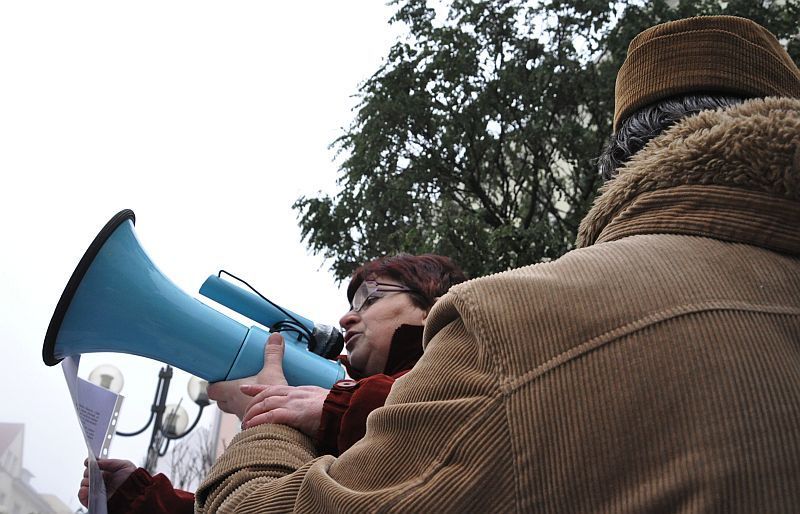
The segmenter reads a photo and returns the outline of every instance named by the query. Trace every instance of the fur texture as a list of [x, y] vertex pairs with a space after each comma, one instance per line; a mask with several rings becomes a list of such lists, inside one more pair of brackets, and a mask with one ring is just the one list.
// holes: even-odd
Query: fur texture
[[577, 241], [579, 247], [589, 246], [595, 242], [604, 228], [640, 194], [688, 185], [713, 185], [744, 189], [773, 195], [800, 203], [800, 100], [784, 98], [751, 99], [740, 105], [721, 110], [706, 111], [682, 121], [652, 140], [623, 167], [616, 178], [608, 182], [602, 187], [593, 207], [581, 223]]

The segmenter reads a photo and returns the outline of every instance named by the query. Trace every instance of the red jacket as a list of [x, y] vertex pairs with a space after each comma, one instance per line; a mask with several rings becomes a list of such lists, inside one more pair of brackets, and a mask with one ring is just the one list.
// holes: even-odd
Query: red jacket
[[157, 514], [161, 513], [184, 514], [192, 514], [194, 510], [194, 493], [173, 488], [168, 478], [164, 474], [159, 474], [153, 477], [144, 468], [138, 468], [117, 490], [108, 501], [107, 508], [109, 514], [129, 513], [144, 514], [152, 513]]
[[337, 456], [353, 445], [365, 435], [367, 416], [374, 410], [383, 406], [395, 380], [409, 371], [422, 355], [422, 326], [403, 325], [396, 330], [391, 342], [390, 351], [384, 373], [365, 377], [350, 367], [347, 357], [341, 355], [340, 360], [354, 380], [343, 380], [335, 383], [325, 401], [320, 427], [317, 435], [318, 447], [321, 453]]
[[[325, 400], [321, 422], [317, 437], [320, 452], [338, 456], [365, 435], [366, 419], [370, 412], [383, 406], [395, 380], [410, 370], [422, 355], [422, 326], [403, 325], [396, 330], [391, 342], [390, 351], [384, 373], [365, 377], [357, 371], [351, 368], [346, 356], [341, 356], [340, 360], [354, 380], [343, 380], [336, 383]], [[194, 512], [194, 494], [174, 488], [167, 477], [162, 474], [153, 476], [139, 467], [117, 490], [108, 502], [108, 514], [189, 514]]]

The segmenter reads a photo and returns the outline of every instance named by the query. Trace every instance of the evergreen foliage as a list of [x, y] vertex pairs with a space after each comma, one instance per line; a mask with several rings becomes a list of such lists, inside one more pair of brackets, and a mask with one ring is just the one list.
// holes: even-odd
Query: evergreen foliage
[[579, 223], [588, 210], [601, 182], [593, 162], [611, 132], [614, 78], [631, 39], [643, 29], [662, 22], [699, 14], [743, 15], [765, 26], [785, 42], [794, 60], [800, 63], [800, 0], [772, 1], [739, 0], [643, 1], [561, 0], [454, 0], [439, 3], [423, 0], [394, 0], [397, 10], [390, 23], [403, 23], [408, 33], [392, 47], [382, 66], [360, 86], [355, 118], [350, 127], [332, 145], [342, 158], [335, 196], [302, 197], [295, 202], [303, 237], [313, 251], [332, 260], [332, 270], [339, 280], [347, 279], [356, 266], [372, 258], [403, 251], [413, 253], [433, 252], [453, 257], [471, 278], [556, 258], [572, 248]]

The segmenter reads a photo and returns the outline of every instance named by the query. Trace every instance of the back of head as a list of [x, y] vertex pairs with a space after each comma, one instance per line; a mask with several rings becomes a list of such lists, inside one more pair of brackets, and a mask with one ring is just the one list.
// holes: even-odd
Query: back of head
[[466, 280], [464, 273], [450, 258], [433, 254], [413, 255], [402, 253], [397, 255], [378, 258], [368, 262], [357, 269], [353, 274], [347, 290], [348, 300], [352, 302], [355, 293], [359, 286], [366, 280], [373, 280], [379, 277], [387, 277], [393, 279], [414, 290], [411, 296], [414, 303], [421, 308], [427, 311], [435, 302], [437, 297], [442, 296], [452, 286]]
[[772, 96], [800, 98], [800, 71], [772, 33], [751, 20], [732, 16], [699, 16], [656, 25], [642, 32], [631, 41], [626, 58], [618, 74], [615, 90], [614, 134], [599, 161], [600, 171], [606, 179], [613, 177], [617, 168], [655, 136], [684, 117], [704, 110], [729, 106], [745, 99]]

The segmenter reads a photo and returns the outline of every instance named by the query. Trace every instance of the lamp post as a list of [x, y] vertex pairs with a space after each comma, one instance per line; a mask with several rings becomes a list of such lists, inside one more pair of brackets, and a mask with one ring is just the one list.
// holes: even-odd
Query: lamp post
[[[180, 404], [182, 400], [176, 405], [166, 405], [170, 383], [173, 376], [173, 368], [167, 365], [159, 371], [157, 387], [151, 408], [150, 417], [146, 423], [141, 429], [131, 432], [125, 432], [117, 431], [115, 434], [126, 437], [137, 436], [145, 431], [153, 424], [144, 467], [151, 474], [155, 472], [158, 459], [166, 454], [171, 441], [183, 438], [191, 432], [199, 422], [204, 408], [210, 404], [206, 390], [208, 382], [192, 376], [186, 389], [190, 397], [199, 408], [197, 415], [193, 423], [187, 428], [189, 416]], [[89, 374], [89, 381], [118, 393], [121, 389], [124, 382], [121, 372], [113, 366], [107, 365], [100, 365]]]

